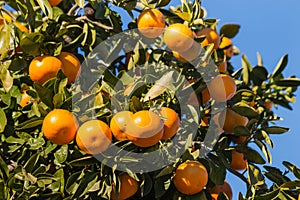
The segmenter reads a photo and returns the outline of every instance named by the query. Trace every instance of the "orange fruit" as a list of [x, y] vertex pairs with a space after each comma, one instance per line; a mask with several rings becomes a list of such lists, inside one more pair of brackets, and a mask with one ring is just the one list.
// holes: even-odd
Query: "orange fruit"
[[22, 94], [21, 101], [20, 102], [20, 106], [23, 107], [27, 105], [30, 101], [31, 97], [25, 92], [27, 91], [23, 91]]
[[120, 186], [118, 195], [118, 199], [116, 196], [116, 193], [114, 185], [114, 182], [112, 185], [112, 191], [111, 196], [112, 200], [123, 200], [127, 199], [132, 196], [138, 191], [139, 187], [139, 185], [137, 181], [128, 175], [129, 174], [125, 172], [121, 174], [119, 178], [120, 180]]
[[169, 48], [173, 51], [180, 52], [178, 53], [184, 52], [191, 48], [194, 42], [194, 35], [191, 29], [185, 25], [184, 24], [176, 23], [175, 23], [166, 28], [163, 38], [164, 38], [164, 41], [168, 48]]
[[[205, 104], [211, 99], [210, 94], [208, 88], [209, 87], [205, 87], [201, 92], [201, 99], [203, 104]], [[198, 102], [198, 99], [195, 93], [193, 93], [195, 92], [191, 93], [188, 99], [188, 104], [190, 104], [194, 106], [199, 106], [200, 104], [200, 102]], [[191, 83], [195, 82], [195, 79], [191, 80], [188, 82]]]
[[232, 139], [232, 141], [236, 144], [240, 144], [246, 141], [248, 137], [246, 136], [234, 136]]
[[137, 20], [137, 26], [140, 33], [146, 37], [151, 38], [155, 38], [161, 35], [164, 30], [165, 24], [165, 19], [163, 15], [159, 10], [153, 9], [146, 9], [148, 10], [144, 10], [139, 16]]
[[237, 126], [246, 126], [248, 122], [248, 118], [241, 115], [237, 113], [230, 109], [226, 109], [225, 121], [224, 122], [223, 130], [228, 133], [233, 133], [234, 127]]
[[197, 161], [187, 161], [184, 163], [180, 164], [176, 170], [173, 178], [173, 182], [177, 190], [184, 194], [188, 195], [192, 195], [198, 193], [203, 190], [203, 189], [206, 185], [208, 181], [208, 174], [206, 169], [204, 165]]
[[226, 194], [229, 200], [232, 200], [232, 195], [233, 195], [231, 187], [226, 180], [225, 180], [223, 185], [216, 185], [211, 189], [209, 191], [211, 194], [213, 200], [217, 200], [218, 195], [222, 192]]
[[14, 25], [23, 32], [28, 33], [29, 31], [27, 27], [26, 27], [21, 23], [17, 21], [13, 22]]
[[52, 7], [56, 6], [61, 2], [63, 1], [61, 0], [48, 0], [50, 4]]
[[108, 125], [102, 121], [100, 120], [91, 120], [82, 124], [79, 128], [77, 132], [76, 138], [76, 142], [79, 148], [86, 153], [91, 154], [97, 154], [101, 153], [107, 149], [110, 145], [112, 140], [112, 134], [110, 129]]
[[163, 135], [161, 139], [164, 140], [172, 138], [177, 132], [180, 126], [180, 120], [178, 114], [172, 109], [166, 107], [162, 107], [159, 111], [160, 115], [165, 119], [164, 122], [164, 130]]
[[151, 111], [147, 110], [143, 110], [135, 113], [132, 117], [132, 121], [129, 125], [128, 124], [126, 129], [127, 134], [127, 138], [132, 141], [133, 144], [140, 147], [149, 147], [154, 145], [158, 143], [161, 138], [162, 138], [164, 130], [164, 123], [160, 118], [158, 115]]
[[234, 79], [228, 75], [224, 74], [219, 74], [211, 80], [207, 85], [211, 98], [215, 100], [217, 102], [225, 102], [232, 98], [235, 95], [236, 91], [236, 85]]
[[222, 62], [219, 66], [218, 64], [218, 71], [221, 73], [225, 73], [227, 70], [227, 62], [226, 61]]
[[42, 128], [43, 133], [45, 137], [53, 143], [56, 144], [60, 145], [67, 144], [74, 140], [78, 126], [77, 120], [73, 114], [67, 110], [61, 109], [54, 109], [47, 114], [43, 121]]
[[234, 54], [234, 50], [232, 41], [228, 38], [226, 37], [222, 37], [221, 42], [219, 47], [220, 49], [224, 49], [223, 51], [225, 56], [230, 59]]
[[37, 82], [41, 84], [45, 83], [47, 81], [52, 78], [56, 77], [56, 75], [58, 71], [62, 66], [62, 62], [57, 58], [53, 56], [45, 55], [44, 56], [40, 56], [33, 59], [30, 64], [29, 67], [29, 75], [32, 80], [32, 81]]
[[133, 113], [129, 111], [121, 111], [114, 115], [111, 120], [110, 125], [111, 130], [114, 136], [117, 140], [128, 140], [128, 138], [126, 132], [127, 126], [131, 124], [133, 119]]
[[80, 68], [81, 64], [80, 62], [74, 54], [67, 52], [61, 52], [61, 53], [58, 57], [58, 58], [62, 63], [62, 71], [66, 76], [68, 79], [68, 84], [74, 83], [76, 79], [80, 74]]
[[178, 60], [182, 62], [189, 62], [195, 59], [200, 55], [201, 51], [201, 44], [200, 46], [197, 42], [193, 42], [193, 44], [188, 50], [181, 53], [174, 51], [173, 52], [174, 57]]
[[247, 162], [244, 158], [244, 154], [236, 151], [237, 150], [232, 150], [232, 159], [230, 164], [231, 168], [232, 168], [239, 171], [241, 170], [245, 170], [247, 167]]
[[265, 107], [268, 111], [272, 109], [273, 103], [271, 101], [268, 101], [264, 102], [264, 105]]
[[220, 38], [217, 32], [211, 28], [206, 28], [202, 29], [196, 33], [196, 36], [201, 37], [201, 36], [205, 36], [205, 38], [201, 43], [202, 46], [204, 47], [208, 45], [209, 44], [214, 44], [214, 49], [218, 49], [219, 48]]

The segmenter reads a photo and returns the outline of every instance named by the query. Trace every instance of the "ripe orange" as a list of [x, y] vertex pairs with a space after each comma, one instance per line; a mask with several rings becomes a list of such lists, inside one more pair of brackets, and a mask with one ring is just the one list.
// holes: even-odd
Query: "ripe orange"
[[132, 117], [133, 120], [127, 128], [127, 135], [128, 139], [132, 141], [133, 144], [140, 147], [149, 147], [154, 145], [158, 143], [161, 138], [162, 138], [164, 130], [164, 123], [160, 118], [158, 115], [151, 111], [147, 110], [143, 110], [135, 113]]
[[117, 140], [128, 140], [127, 133], [126, 135], [127, 126], [128, 126], [132, 123], [133, 113], [129, 111], [121, 111], [114, 115], [111, 120], [110, 125], [111, 130], [114, 136]]
[[237, 113], [230, 109], [226, 109], [225, 121], [224, 122], [223, 130], [227, 132], [228, 133], [233, 133], [234, 127], [237, 126], [246, 126], [248, 122], [248, 118], [241, 115]]
[[166, 28], [163, 38], [164, 38], [164, 41], [168, 48], [169, 48], [173, 51], [175, 51], [181, 53], [186, 51], [191, 48], [194, 42], [194, 35], [191, 29], [185, 25], [184, 24], [176, 23], [175, 23]]
[[23, 107], [27, 105], [30, 101], [31, 97], [25, 92], [27, 91], [23, 91], [22, 94], [21, 101], [20, 102], [20, 106]]
[[176, 170], [173, 178], [173, 182], [177, 190], [184, 194], [191, 195], [195, 194], [201, 191], [206, 185], [208, 181], [208, 174], [206, 169], [204, 165], [197, 161], [187, 161], [184, 163], [180, 164]]
[[178, 114], [172, 109], [166, 107], [162, 107], [159, 111], [160, 115], [165, 119], [164, 122], [164, 130], [163, 135], [161, 139], [164, 140], [172, 138], [177, 132], [180, 126], [180, 120]]
[[272, 109], [273, 103], [271, 101], [268, 101], [264, 102], [264, 105], [265, 107], [268, 111]]
[[181, 53], [174, 51], [173, 52], [174, 57], [178, 60], [182, 62], [189, 62], [195, 59], [200, 55], [201, 51], [201, 44], [200, 46], [197, 42], [193, 42], [193, 45], [188, 50]]
[[223, 51], [225, 56], [230, 59], [233, 55], [234, 54], [234, 50], [232, 41], [228, 38], [226, 37], [222, 37], [221, 42], [219, 47], [220, 49], [224, 49]]
[[78, 126], [77, 120], [73, 114], [67, 110], [61, 109], [55, 109], [53, 110], [47, 114], [43, 121], [42, 128], [43, 133], [45, 137], [53, 143], [56, 144], [60, 145], [67, 144], [74, 140]]
[[211, 28], [205, 28], [203, 29], [202, 29], [195, 34], [199, 37], [204, 36], [205, 36], [205, 38], [201, 43], [202, 46], [204, 47], [208, 45], [209, 44], [214, 44], [214, 49], [218, 49], [219, 48], [220, 38], [217, 32]]
[[108, 125], [102, 121], [98, 120], [91, 120], [82, 124], [79, 128], [77, 132], [76, 138], [76, 142], [79, 148], [83, 151], [89, 154], [97, 154], [101, 153], [107, 149], [110, 145], [112, 140], [112, 134], [110, 129]]
[[219, 66], [218, 64], [218, 71], [221, 73], [225, 73], [227, 70], [227, 62], [226, 61], [222, 62]]
[[236, 144], [240, 144], [246, 141], [248, 137], [246, 136], [234, 136], [232, 139], [232, 141]]
[[44, 56], [40, 56], [33, 59], [30, 64], [29, 67], [29, 75], [32, 80], [32, 81], [37, 82], [41, 84], [45, 83], [47, 81], [52, 78], [56, 77], [56, 75], [58, 71], [62, 66], [62, 62], [57, 58], [53, 56], [45, 55]]
[[[209, 87], [205, 87], [201, 92], [201, 99], [203, 104], [205, 104], [211, 99], [210, 94], [208, 88]], [[198, 102], [198, 98], [197, 98], [195, 93], [191, 93], [188, 99], [188, 104], [190, 104], [194, 106], [199, 106], [200, 104], [200, 102]], [[195, 82], [194, 78], [193, 80], [190, 80], [189, 83], [191, 83]]]
[[139, 16], [137, 20], [137, 23], [138, 29], [143, 36], [150, 38], [155, 38], [161, 35], [164, 30], [165, 24], [165, 20], [163, 15], [159, 10], [153, 9], [146, 9], [148, 10], [144, 10]]
[[127, 199], [132, 196], [138, 191], [139, 187], [139, 185], [137, 181], [128, 175], [129, 174], [125, 172], [121, 174], [119, 178], [120, 178], [120, 189], [118, 194], [118, 198], [116, 197], [116, 193], [115, 188], [113, 183], [112, 185], [112, 191], [111, 196], [112, 200], [123, 200]]
[[235, 95], [236, 91], [236, 85], [234, 79], [228, 75], [224, 74], [219, 74], [208, 83], [207, 86], [208, 87], [211, 98], [215, 100], [217, 102], [225, 102], [230, 99]]
[[239, 170], [245, 170], [247, 167], [247, 162], [244, 158], [244, 154], [236, 151], [237, 150], [232, 150], [232, 159], [230, 165], [233, 169], [241, 171]]
[[76, 79], [80, 74], [80, 66], [81, 66], [80, 62], [74, 54], [67, 52], [61, 52], [61, 53], [58, 57], [59, 61], [60, 59], [62, 63], [62, 69], [63, 73], [67, 76], [68, 80], [68, 84], [74, 83]]
[[211, 194], [213, 200], [217, 200], [219, 193], [223, 192], [224, 193], [226, 194], [229, 200], [232, 200], [232, 195], [233, 195], [231, 187], [226, 180], [225, 180], [223, 185], [216, 185], [211, 189], [209, 191]]
[[50, 4], [52, 7], [56, 6], [61, 2], [63, 1], [61, 0], [48, 0]]

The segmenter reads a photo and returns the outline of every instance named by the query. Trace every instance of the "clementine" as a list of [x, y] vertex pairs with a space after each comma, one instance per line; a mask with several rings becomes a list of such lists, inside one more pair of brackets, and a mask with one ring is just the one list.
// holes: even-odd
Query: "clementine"
[[235, 95], [236, 91], [236, 85], [234, 79], [228, 75], [224, 74], [219, 74], [210, 81], [207, 85], [211, 98], [215, 100], [217, 102], [225, 102], [232, 98]]
[[143, 110], [135, 113], [132, 117], [132, 122], [126, 129], [127, 134], [127, 138], [132, 141], [133, 144], [140, 147], [149, 147], [154, 145], [158, 143], [161, 138], [162, 138], [164, 130], [164, 123], [160, 118], [158, 115], [151, 111], [147, 110]]
[[21, 100], [19, 104], [20, 104], [21, 107], [23, 107], [27, 105], [30, 101], [31, 97], [25, 92], [27, 91], [23, 91], [22, 94]]
[[222, 37], [221, 42], [219, 48], [219, 49], [223, 49], [224, 54], [226, 57], [226, 58], [230, 59], [233, 55], [234, 54], [234, 50], [232, 41], [228, 38], [226, 37]]
[[74, 140], [78, 126], [77, 120], [73, 114], [67, 110], [61, 109], [54, 109], [47, 114], [43, 121], [42, 128], [43, 133], [45, 137], [53, 143], [56, 144], [60, 145], [67, 144]]
[[77, 132], [76, 138], [76, 142], [79, 148], [86, 153], [91, 154], [98, 154], [103, 152], [110, 146], [112, 139], [112, 134], [110, 129], [108, 125], [102, 121], [100, 120], [91, 120], [82, 124], [79, 128]]
[[226, 109], [225, 121], [224, 122], [223, 130], [227, 132], [228, 133], [233, 133], [235, 125], [236, 126], [246, 126], [248, 122], [248, 118], [241, 115], [237, 113], [230, 109]]
[[118, 199], [117, 197], [114, 184], [112, 184], [112, 189], [111, 198], [114, 200], [123, 200], [127, 199], [132, 196], [138, 191], [139, 187], [139, 185], [137, 181], [128, 175], [129, 174], [125, 172], [121, 174], [119, 178], [120, 180], [120, 186], [118, 194]]
[[63, 1], [61, 0], [48, 0], [50, 4], [52, 7], [56, 6]]
[[111, 120], [110, 125], [111, 130], [114, 136], [117, 140], [128, 140], [128, 138], [126, 132], [128, 126], [131, 125], [133, 118], [133, 113], [129, 111], [121, 111], [114, 115]]
[[203, 29], [202, 29], [196, 33], [196, 36], [201, 37], [201, 36], [205, 36], [205, 38], [201, 43], [202, 46], [204, 47], [208, 45], [208, 44], [212, 44], [214, 45], [214, 49], [218, 49], [219, 48], [220, 38], [217, 32], [211, 28], [205, 28]]
[[231, 168], [232, 168], [239, 171], [241, 170], [245, 170], [247, 167], [247, 162], [244, 158], [244, 154], [236, 151], [237, 150], [232, 150], [231, 153], [232, 151], [231, 158], [232, 158], [230, 164]]
[[180, 120], [178, 114], [172, 109], [166, 107], [162, 107], [159, 111], [160, 115], [165, 119], [164, 122], [164, 130], [163, 135], [161, 139], [164, 140], [172, 138], [177, 132], [180, 126]]
[[146, 9], [140, 14], [137, 20], [137, 23], [138, 29], [143, 36], [150, 38], [155, 38], [161, 35], [164, 30], [165, 24], [165, 19], [163, 15], [159, 10], [155, 9]]
[[175, 23], [166, 28], [163, 38], [164, 38], [164, 41], [168, 48], [169, 48], [173, 51], [175, 51], [181, 53], [186, 51], [191, 48], [194, 42], [194, 35], [191, 29], [185, 25], [184, 24], [176, 23]]
[[206, 169], [204, 165], [197, 161], [187, 161], [181, 164], [180, 164], [176, 170], [173, 178], [173, 182], [177, 190], [184, 194], [191, 195], [195, 194], [203, 190], [203, 189], [206, 185], [208, 181], [208, 174]]
[[193, 42], [193, 45], [188, 50], [181, 53], [174, 51], [173, 52], [174, 57], [178, 60], [182, 62], [189, 62], [195, 59], [200, 55], [201, 51], [201, 44], [200, 46], [197, 42]]
[[80, 66], [81, 66], [80, 62], [74, 54], [67, 52], [61, 52], [58, 58], [62, 63], [62, 71], [66, 76], [68, 79], [68, 84], [74, 83], [77, 77], [80, 73]]
[[41, 84], [43, 84], [50, 79], [56, 77], [56, 75], [58, 71], [62, 66], [62, 61], [57, 58], [53, 56], [45, 55], [43, 56], [35, 57], [31, 62], [29, 66], [29, 75], [32, 80], [32, 81], [37, 82]]
[[211, 194], [213, 200], [217, 200], [218, 197], [221, 192], [225, 193], [229, 200], [232, 200], [232, 195], [233, 195], [231, 187], [227, 181], [225, 180], [223, 184], [221, 185], [216, 185], [211, 189], [209, 191]]

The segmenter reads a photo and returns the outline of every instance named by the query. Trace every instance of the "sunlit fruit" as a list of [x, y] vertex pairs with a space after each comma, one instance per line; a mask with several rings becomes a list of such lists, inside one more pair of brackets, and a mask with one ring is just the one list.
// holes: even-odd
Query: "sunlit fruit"
[[203, 189], [206, 185], [208, 181], [208, 174], [206, 169], [204, 165], [197, 161], [186, 161], [178, 166], [176, 170], [173, 178], [173, 182], [177, 190], [182, 193], [188, 195], [192, 195], [198, 193], [203, 190]]
[[80, 74], [80, 66], [81, 66], [80, 62], [74, 54], [67, 52], [61, 52], [58, 58], [62, 63], [62, 67], [61, 68], [63, 73], [65, 74], [68, 79], [68, 84], [74, 83], [76, 79]]
[[112, 134], [110, 129], [108, 125], [104, 122], [100, 120], [91, 120], [82, 124], [79, 128], [77, 132], [76, 138], [76, 142], [79, 148], [86, 153], [91, 154], [98, 154], [103, 152], [110, 146], [112, 139]]
[[201, 52], [201, 45], [196, 42], [194, 42], [192, 46], [186, 51], [180, 53], [175, 51], [173, 51], [173, 54], [176, 59], [182, 62], [189, 62], [199, 57], [199, 56]]
[[212, 44], [215, 46], [212, 48], [217, 49], [219, 48], [220, 38], [217, 32], [211, 28], [204, 28], [202, 29], [196, 33], [197, 37], [205, 37], [205, 38], [201, 43], [202, 46], [204, 47], [210, 44]]
[[180, 126], [180, 120], [178, 114], [173, 109], [165, 107], [162, 107], [159, 111], [160, 114], [163, 119], [164, 117], [164, 130], [163, 135], [161, 139], [165, 140], [168, 139], [172, 138], [177, 132]]
[[75, 137], [78, 126], [77, 120], [73, 114], [67, 110], [61, 109], [54, 109], [47, 114], [43, 121], [42, 128], [43, 133], [45, 137], [53, 143], [56, 144], [60, 145], [67, 144], [73, 141]]
[[140, 14], [137, 20], [137, 24], [139, 32], [146, 37], [151, 38], [155, 38], [161, 35], [164, 30], [165, 24], [165, 20], [163, 15], [159, 10], [155, 9], [146, 9]]
[[236, 126], [246, 126], [248, 122], [248, 118], [239, 114], [235, 112], [231, 109], [226, 109], [226, 114], [223, 129], [226, 133], [233, 133], [235, 125]]
[[215, 100], [217, 102], [225, 102], [232, 98], [235, 95], [237, 87], [233, 78], [226, 74], [219, 74], [210, 81], [207, 85], [211, 98]]
[[133, 113], [129, 111], [123, 111], [116, 113], [112, 118], [110, 123], [110, 127], [114, 137], [118, 140], [127, 140], [128, 138], [126, 133], [128, 126], [130, 126], [133, 120]]
[[191, 29], [185, 25], [184, 24], [176, 23], [175, 23], [166, 28], [163, 38], [164, 38], [164, 41], [168, 48], [169, 48], [173, 51], [175, 51], [181, 53], [186, 51], [191, 48], [194, 42], [194, 35]]
[[231, 159], [230, 165], [231, 167], [232, 168], [239, 171], [244, 170], [247, 168], [247, 162], [244, 158], [244, 154], [236, 151], [237, 150], [232, 150]]
[[211, 195], [213, 200], [217, 200], [218, 197], [221, 192], [223, 192], [227, 196], [229, 200], [232, 200], [232, 195], [233, 195], [231, 187], [227, 181], [225, 179], [224, 184], [220, 185], [216, 185], [211, 189], [209, 191]]
[[120, 186], [118, 193], [118, 198], [116, 194], [118, 192], [116, 191], [115, 190], [115, 185], [113, 182], [112, 186], [111, 199], [114, 200], [123, 200], [127, 199], [132, 196], [138, 191], [139, 187], [139, 185], [137, 181], [128, 175], [128, 173], [124, 172], [119, 176], [120, 182]]
[[226, 37], [222, 37], [221, 42], [219, 48], [222, 49], [223, 49], [224, 54], [226, 57], [226, 58], [230, 59], [234, 54], [234, 50], [232, 41], [230, 41], [232, 40]]

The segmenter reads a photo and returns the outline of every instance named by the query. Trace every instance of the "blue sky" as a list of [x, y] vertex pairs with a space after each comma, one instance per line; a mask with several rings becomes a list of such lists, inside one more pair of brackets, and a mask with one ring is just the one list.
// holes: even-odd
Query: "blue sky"
[[[203, 0], [202, 4], [206, 9], [208, 13], [208, 17], [220, 19], [219, 24], [220, 28], [222, 24], [231, 23], [236, 23], [241, 25], [240, 33], [233, 39], [234, 44], [240, 49], [241, 53], [245, 53], [252, 64], [256, 64], [256, 52], [260, 52], [265, 66], [271, 73], [279, 60], [284, 54], [289, 54], [289, 63], [284, 73], [285, 76], [295, 75], [300, 77], [300, 38], [299, 34], [300, 30], [300, 2], [296, 0], [279, 1], [265, 0], [261, 1], [257, 0], [246, 1], [236, 0]], [[273, 165], [283, 170], [282, 161], [287, 160], [299, 166], [300, 166], [300, 160], [298, 154], [300, 138], [298, 119], [300, 111], [300, 101], [298, 98], [292, 106], [294, 110], [290, 111], [286, 109], [274, 109], [274, 112], [285, 120], [277, 124], [291, 128], [290, 132], [282, 135], [273, 135], [271, 138], [275, 145], [271, 152], [273, 156]], [[238, 199], [237, 196], [238, 191], [245, 193], [245, 186], [242, 181], [228, 174], [227, 178], [231, 184], [234, 191], [234, 195], [233, 200]], [[232, 63], [237, 67], [241, 67], [241, 58], [238, 56], [232, 59]], [[300, 96], [300, 91], [297, 91], [296, 98]]]

